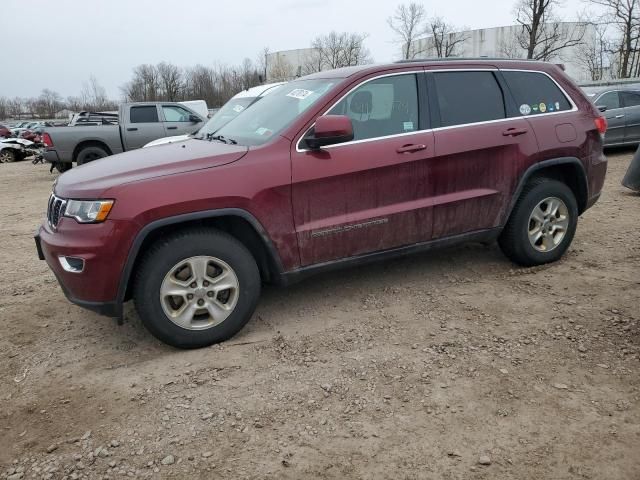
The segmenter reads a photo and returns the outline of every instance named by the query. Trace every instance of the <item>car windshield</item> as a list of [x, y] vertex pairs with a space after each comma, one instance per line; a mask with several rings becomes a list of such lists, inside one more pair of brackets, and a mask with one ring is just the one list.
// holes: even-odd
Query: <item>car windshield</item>
[[243, 97], [235, 98], [235, 97], [230, 100], [211, 117], [201, 128], [196, 134], [196, 138], [206, 138], [207, 135], [214, 132], [236, 117], [243, 111], [258, 100], [261, 98], [259, 97]]
[[288, 127], [295, 119], [313, 105], [329, 91], [336, 83], [335, 79], [317, 79], [313, 80], [301, 80], [289, 83], [266, 96], [250, 108], [247, 113], [239, 115], [221, 128], [214, 132], [209, 132], [209, 137], [218, 138], [222, 140], [249, 146], [257, 146], [265, 143]]

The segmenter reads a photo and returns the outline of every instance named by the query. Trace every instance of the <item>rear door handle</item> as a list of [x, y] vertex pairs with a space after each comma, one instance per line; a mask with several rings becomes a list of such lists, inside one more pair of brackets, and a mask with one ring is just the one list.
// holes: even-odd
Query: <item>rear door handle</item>
[[502, 132], [503, 137], [504, 136], [517, 136], [522, 135], [527, 133], [529, 131], [525, 128], [510, 128]]
[[127, 128], [127, 131], [136, 131], [139, 129], [136, 127], [131, 127]]
[[618, 119], [623, 118], [626, 116], [623, 114], [619, 115], [616, 115], [615, 118]]
[[426, 150], [427, 146], [423, 144], [408, 144], [403, 146], [396, 149], [396, 152], [400, 154], [405, 153], [411, 153], [419, 151]]
[[167, 128], [167, 130], [176, 130], [177, 128], [177, 126], [169, 126], [165, 128]]

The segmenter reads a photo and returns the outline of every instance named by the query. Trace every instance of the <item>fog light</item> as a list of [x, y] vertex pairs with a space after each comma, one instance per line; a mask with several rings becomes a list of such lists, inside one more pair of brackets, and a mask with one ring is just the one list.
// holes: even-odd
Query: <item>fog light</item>
[[63, 269], [68, 272], [75, 273], [81, 273], [84, 269], [84, 259], [76, 257], [63, 256], [59, 256], [59, 261]]

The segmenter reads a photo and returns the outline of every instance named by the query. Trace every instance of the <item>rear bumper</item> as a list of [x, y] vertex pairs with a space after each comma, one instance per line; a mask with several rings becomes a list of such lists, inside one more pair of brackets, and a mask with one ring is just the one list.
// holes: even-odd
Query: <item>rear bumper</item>
[[50, 163], [56, 163], [60, 162], [60, 160], [57, 151], [53, 150], [46, 150], [43, 152], [43, 156], [46, 161]]
[[[122, 317], [122, 301], [118, 297], [118, 290], [125, 261], [130, 243], [126, 241], [129, 222], [106, 221], [100, 224], [79, 224], [72, 219], [62, 218], [55, 233], [46, 223], [41, 225], [34, 238], [39, 259], [46, 261], [58, 281], [64, 294], [71, 302], [89, 310], [111, 317]], [[72, 272], [65, 270], [59, 260], [59, 256], [69, 256], [84, 259], [84, 269], [80, 272]]]

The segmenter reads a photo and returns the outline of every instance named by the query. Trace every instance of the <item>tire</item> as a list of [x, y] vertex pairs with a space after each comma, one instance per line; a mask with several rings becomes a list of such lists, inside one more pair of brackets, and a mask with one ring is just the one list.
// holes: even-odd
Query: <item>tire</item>
[[16, 152], [12, 150], [14, 149], [8, 148], [6, 148], [1, 151], [0, 152], [0, 163], [11, 163], [16, 161], [17, 157]]
[[107, 151], [101, 147], [97, 146], [88, 146], [82, 149], [81, 149], [76, 158], [77, 163], [79, 166], [93, 161], [102, 158], [109, 156]]
[[59, 173], [63, 173], [71, 169], [72, 167], [72, 163], [70, 162], [56, 162], [54, 165], [56, 169]]
[[[499, 245], [506, 256], [514, 262], [523, 266], [534, 266], [557, 261], [565, 253], [572, 241], [577, 227], [578, 213], [577, 201], [573, 192], [565, 183], [549, 178], [538, 178], [529, 182], [524, 188], [498, 241]], [[554, 207], [558, 213], [553, 214]]]
[[[190, 229], [171, 235], [156, 242], [145, 253], [135, 273], [133, 288], [133, 299], [142, 322], [153, 335], [163, 342], [172, 346], [185, 349], [205, 347], [228, 339], [241, 330], [250, 319], [257, 305], [261, 288], [261, 278], [255, 259], [243, 244], [227, 233], [211, 229]], [[223, 276], [217, 273], [219, 267], [227, 274], [225, 284], [237, 286], [217, 293], [210, 290], [216, 288], [214, 281]], [[208, 259], [206, 266], [209, 276], [194, 276], [191, 265], [201, 265], [204, 259]], [[217, 308], [223, 304], [227, 308], [233, 308], [218, 316], [223, 309]], [[175, 289], [180, 290], [181, 295], [165, 294]], [[185, 312], [185, 318], [191, 317], [191, 321], [183, 321], [180, 311]], [[205, 307], [196, 307], [197, 302], [204, 302]], [[197, 315], [191, 314], [191, 307], [197, 309]], [[209, 308], [214, 309], [216, 316], [210, 313]], [[213, 279], [207, 288], [207, 279]], [[190, 285], [176, 285], [185, 282]], [[208, 296], [214, 292], [214, 299]], [[197, 282], [197, 288], [191, 287]]]

